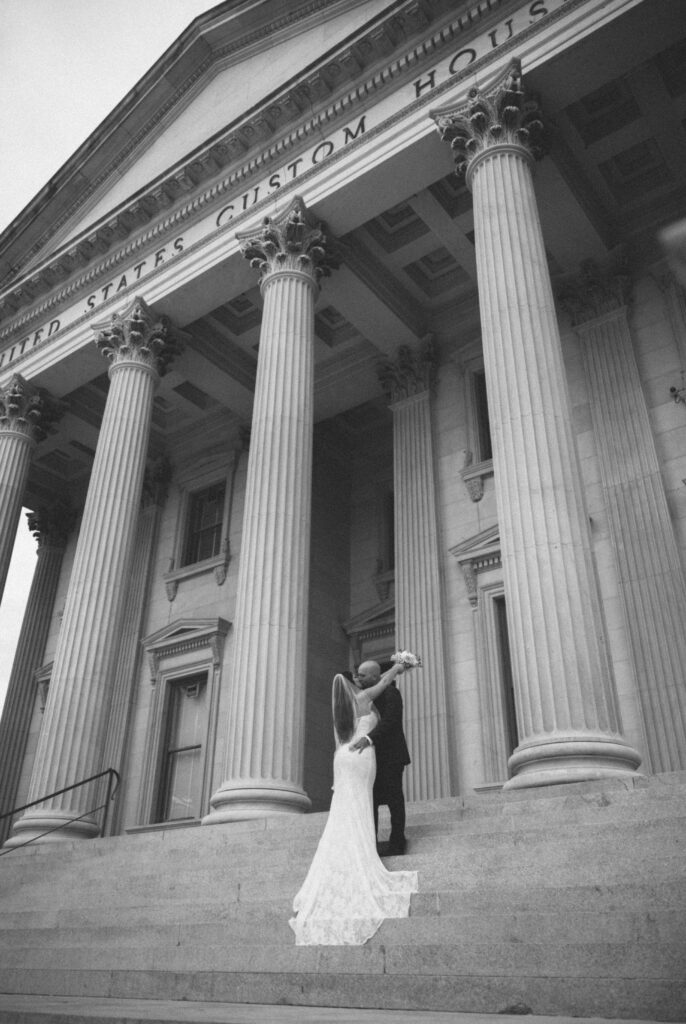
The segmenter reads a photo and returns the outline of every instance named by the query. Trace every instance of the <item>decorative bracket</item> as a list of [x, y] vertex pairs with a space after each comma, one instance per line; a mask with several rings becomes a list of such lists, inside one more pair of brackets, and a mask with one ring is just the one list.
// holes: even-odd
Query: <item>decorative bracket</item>
[[470, 498], [474, 502], [480, 501], [484, 493], [484, 478], [493, 474], [493, 463], [492, 458], [476, 464], [473, 463], [473, 454], [470, 450], [466, 450], [464, 466], [460, 472], [460, 475], [464, 482]]

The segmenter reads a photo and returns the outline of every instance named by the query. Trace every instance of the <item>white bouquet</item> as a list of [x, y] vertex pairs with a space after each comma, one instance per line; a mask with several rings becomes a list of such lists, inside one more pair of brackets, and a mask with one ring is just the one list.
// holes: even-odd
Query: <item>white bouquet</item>
[[421, 667], [421, 658], [411, 652], [406, 650], [401, 650], [392, 655], [391, 660], [394, 663], [403, 665], [405, 669]]

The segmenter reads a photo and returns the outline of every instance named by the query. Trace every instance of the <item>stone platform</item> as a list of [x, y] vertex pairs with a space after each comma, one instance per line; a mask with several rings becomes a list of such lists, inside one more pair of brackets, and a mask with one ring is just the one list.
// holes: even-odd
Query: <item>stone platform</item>
[[[389, 1018], [307, 1016], [326, 1007], [394, 1012], [398, 1021], [444, 1013], [546, 1016], [686, 1022], [686, 774], [573, 785], [412, 805], [408, 815], [409, 854], [386, 863], [419, 870], [420, 891], [413, 899], [410, 919], [386, 922], [364, 947], [295, 947], [288, 922], [292, 897], [302, 882], [325, 821], [323, 814], [150, 832], [88, 842], [69, 842], [14, 850], [0, 858], [0, 993], [45, 997], [44, 1011], [33, 1001], [29, 1016], [7, 1016], [0, 1000], [0, 1021], [112, 1021], [117, 1015], [66, 1016], [55, 1011], [53, 997], [104, 1000], [112, 1010], [129, 999], [183, 1008], [186, 1017], [119, 1016], [127, 1021], [234, 1020], [210, 1014], [235, 1004], [272, 1005], [273, 1016], [236, 1019], [287, 1021], [280, 1008], [303, 1007], [297, 1020], [383, 1020]], [[206, 1016], [188, 1017], [190, 1004], [200, 1004]]]

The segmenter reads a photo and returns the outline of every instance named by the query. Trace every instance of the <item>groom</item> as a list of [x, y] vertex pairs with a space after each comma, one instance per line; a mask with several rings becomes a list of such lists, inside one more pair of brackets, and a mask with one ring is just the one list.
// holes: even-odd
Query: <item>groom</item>
[[[403, 700], [393, 681], [374, 703], [381, 718], [376, 727], [366, 736], [361, 737], [353, 746], [359, 750], [372, 743], [376, 749], [376, 775], [373, 790], [375, 832], [378, 832], [378, 809], [381, 804], [388, 805], [391, 819], [391, 832], [388, 847], [384, 854], [389, 856], [404, 854], [406, 849], [405, 828], [405, 802], [402, 785], [404, 767], [411, 762], [403, 727]], [[382, 670], [377, 662], [369, 661], [360, 664], [355, 678], [362, 688], [366, 689], [379, 681]]]

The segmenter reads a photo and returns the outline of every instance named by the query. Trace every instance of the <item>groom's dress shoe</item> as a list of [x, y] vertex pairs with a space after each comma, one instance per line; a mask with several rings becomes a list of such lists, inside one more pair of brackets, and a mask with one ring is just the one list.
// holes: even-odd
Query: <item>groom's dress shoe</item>
[[405, 854], [407, 844], [405, 839], [398, 841], [389, 843], [386, 852], [386, 856], [397, 856]]

